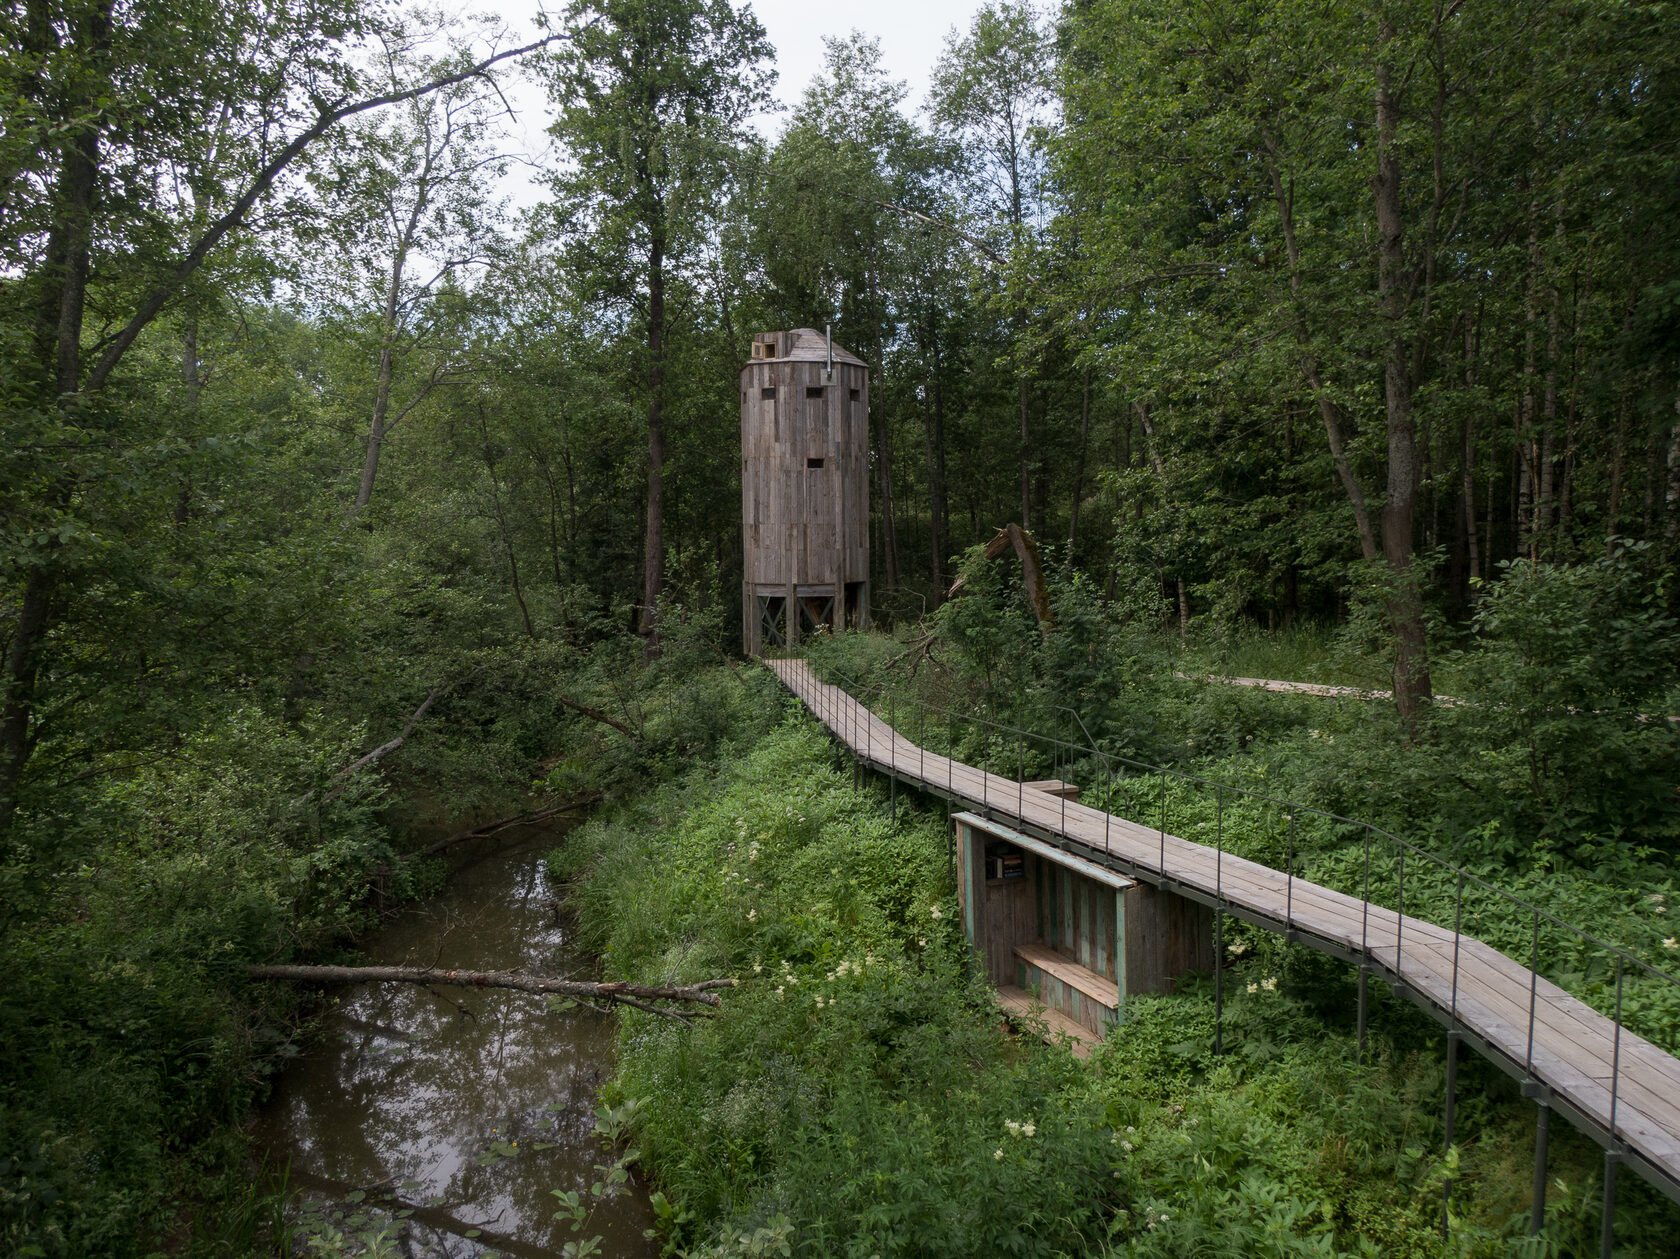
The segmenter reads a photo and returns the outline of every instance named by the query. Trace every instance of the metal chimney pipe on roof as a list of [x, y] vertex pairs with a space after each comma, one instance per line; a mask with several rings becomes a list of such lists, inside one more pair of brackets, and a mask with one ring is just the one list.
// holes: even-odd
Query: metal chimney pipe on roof
[[833, 377], [833, 348], [831, 328], [831, 324], [825, 324], [826, 362], [826, 372], [825, 379], [831, 382]]

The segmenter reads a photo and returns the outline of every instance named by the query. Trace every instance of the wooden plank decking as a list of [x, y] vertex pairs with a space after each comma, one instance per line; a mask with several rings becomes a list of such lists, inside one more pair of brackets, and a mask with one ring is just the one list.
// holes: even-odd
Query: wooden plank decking
[[[1091, 855], [1132, 877], [1152, 882], [1374, 969], [1514, 1075], [1550, 1091], [1550, 1102], [1608, 1147], [1624, 1151], [1641, 1174], [1680, 1201], [1680, 1060], [1623, 1028], [1617, 1053], [1615, 1023], [1519, 963], [1467, 934], [1458, 938], [1456, 988], [1454, 981], [1455, 932], [1276, 871], [936, 754], [910, 741], [840, 688], [819, 682], [801, 659], [766, 662], [779, 678], [857, 757], [914, 785]], [[1532, 1044], [1529, 1033], [1531, 987], [1534, 992]], [[1613, 1074], [1615, 1078], [1614, 1131], [1611, 1124]]]

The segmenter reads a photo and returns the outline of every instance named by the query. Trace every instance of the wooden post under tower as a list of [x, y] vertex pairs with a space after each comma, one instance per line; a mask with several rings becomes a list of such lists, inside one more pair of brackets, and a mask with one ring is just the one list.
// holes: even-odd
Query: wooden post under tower
[[868, 445], [868, 366], [814, 329], [756, 334], [749, 359], [741, 374], [743, 534], [744, 538], [743, 647], [748, 655], [797, 644], [802, 634], [869, 624]]

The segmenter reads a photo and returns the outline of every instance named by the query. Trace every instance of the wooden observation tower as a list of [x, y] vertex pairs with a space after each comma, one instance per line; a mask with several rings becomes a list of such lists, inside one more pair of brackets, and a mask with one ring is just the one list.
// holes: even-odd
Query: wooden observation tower
[[743, 644], [747, 654], [796, 644], [802, 635], [825, 629], [864, 628], [869, 621], [868, 460], [868, 366], [813, 328], [756, 334], [741, 380], [743, 533], [744, 537]]

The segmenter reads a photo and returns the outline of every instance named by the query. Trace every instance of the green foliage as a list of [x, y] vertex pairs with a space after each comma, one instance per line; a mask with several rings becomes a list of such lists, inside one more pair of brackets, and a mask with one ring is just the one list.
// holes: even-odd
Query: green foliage
[[[1375, 1061], [1359, 1065], [1348, 1023], [1352, 984], [1344, 966], [1228, 921], [1223, 1055], [1215, 1055], [1212, 981], [1189, 979], [1173, 997], [1134, 998], [1088, 1069], [1062, 1050], [1002, 1037], [984, 985], [972, 973], [945, 879], [946, 848], [935, 820], [912, 815], [894, 830], [877, 792], [856, 793], [833, 764], [827, 738], [802, 719], [783, 724], [736, 761], [705, 769], [588, 825], [559, 854], [582, 925], [604, 950], [609, 970], [656, 983], [738, 975], [718, 1014], [689, 1029], [635, 1014], [625, 1016], [618, 1073], [605, 1092], [608, 1116], [622, 1114], [660, 1191], [654, 1205], [669, 1250], [708, 1255], [791, 1254], [1437, 1255], [1443, 1179], [1454, 1178], [1454, 1254], [1511, 1254], [1525, 1233], [1531, 1110], [1498, 1074], [1467, 1057], [1459, 1082], [1459, 1147], [1442, 1151], [1442, 1041], [1433, 1024], [1379, 988], [1373, 1002]], [[1554, 1133], [1549, 1253], [1595, 1228], [1596, 1146]], [[1663, 1254], [1667, 1213], [1636, 1188], [1617, 1235], [1631, 1255]], [[1282, 845], [1275, 815], [1227, 810], [1231, 830]], [[1196, 835], [1197, 801], [1180, 795], [1170, 809]], [[1159, 781], [1143, 780], [1128, 800], [1146, 811]]]
[[[969, 976], [944, 869], [945, 841], [929, 820], [894, 829], [873, 797], [854, 793], [835, 769], [823, 737], [803, 722], [781, 728], [738, 763], [578, 833], [560, 856], [582, 881], [574, 895], [586, 927], [602, 938], [610, 971], [664, 982], [733, 972], [742, 978], [719, 1015], [690, 1030], [628, 1017], [614, 1092], [639, 1100], [636, 1143], [668, 1195], [700, 1223], [676, 1240], [720, 1254], [777, 1253], [784, 1242], [804, 1253], [890, 1253], [912, 1245], [938, 1253], [1050, 1253], [1091, 1242], [1106, 1195], [1106, 1161], [1090, 1109], [1059, 1097], [1073, 1070], [1062, 1053], [1012, 1053], [985, 1010], [986, 994]], [[1034, 1124], [1033, 1138], [1011, 1138], [1005, 1121]]]

